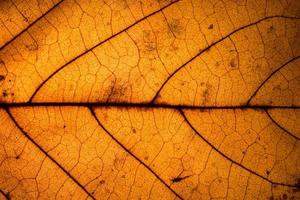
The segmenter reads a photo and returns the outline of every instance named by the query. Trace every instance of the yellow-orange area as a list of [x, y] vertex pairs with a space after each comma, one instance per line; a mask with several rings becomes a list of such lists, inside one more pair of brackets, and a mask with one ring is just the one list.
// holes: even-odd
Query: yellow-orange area
[[189, 199], [194, 200], [226, 199], [230, 200], [275, 199], [300, 199], [300, 2], [296, 0], [285, 1], [229, 0], [79, 0], [0, 0], [0, 199]]

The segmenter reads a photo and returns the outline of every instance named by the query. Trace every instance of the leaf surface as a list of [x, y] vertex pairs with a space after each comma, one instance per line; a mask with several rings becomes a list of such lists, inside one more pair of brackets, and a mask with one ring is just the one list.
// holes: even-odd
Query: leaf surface
[[148, 0], [86, 1], [76, 0], [48, 1], [7, 1], [0, 3], [0, 119], [0, 198], [7, 199], [255, 199], [295, 199], [300, 198], [300, 45], [300, 3], [296, 0], [288, 1], [218, 1], [182, 0], [176, 1]]

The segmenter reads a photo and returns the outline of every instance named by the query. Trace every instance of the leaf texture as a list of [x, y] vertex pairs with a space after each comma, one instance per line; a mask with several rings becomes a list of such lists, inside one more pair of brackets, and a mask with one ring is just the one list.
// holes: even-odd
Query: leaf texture
[[89, 0], [33, 1], [5, 0], [0, 3], [0, 199], [252, 199], [300, 199], [300, 4], [298, 0], [282, 1], [263, 1], [149, 0]]

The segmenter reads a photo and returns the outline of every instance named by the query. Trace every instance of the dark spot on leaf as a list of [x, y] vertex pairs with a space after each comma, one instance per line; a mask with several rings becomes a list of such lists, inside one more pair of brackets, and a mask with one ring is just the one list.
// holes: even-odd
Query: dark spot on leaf
[[236, 68], [235, 58], [234, 60], [233, 58], [230, 62], [230, 65], [232, 68]]
[[3, 98], [4, 97], [7, 97], [8, 95], [7, 91], [4, 90], [2, 93]]
[[154, 43], [149, 43], [151, 42], [147, 43], [146, 42], [145, 49], [146, 47], [146, 51], [151, 52], [155, 51], [156, 49], [156, 44]]
[[30, 51], [34, 51], [38, 50], [38, 44], [36, 43], [31, 43], [33, 44], [25, 45], [28, 50]]
[[284, 193], [282, 197], [284, 198], [282, 199], [287, 199], [287, 195], [285, 194]]
[[136, 129], [134, 128], [132, 128], [132, 132], [135, 133], [136, 133]]
[[16, 158], [17, 160], [20, 159], [20, 155], [17, 155]]
[[64, 125], [63, 128], [66, 128], [66, 125]]
[[208, 29], [213, 29], [214, 25], [213, 27], [213, 24], [210, 24], [208, 27]]
[[269, 31], [269, 33], [274, 31], [276, 29], [271, 25], [269, 28], [268, 33]]
[[274, 197], [272, 196], [268, 199], [270, 200], [274, 200]]
[[1, 75], [0, 76], [0, 81], [3, 81], [5, 78], [5, 76]]
[[170, 22], [169, 26], [172, 33], [176, 34], [180, 34], [182, 32], [183, 28], [180, 24], [179, 20], [174, 20]]
[[119, 98], [123, 96], [128, 92], [131, 87], [131, 85], [127, 85], [127, 83], [125, 87], [119, 83], [115, 82], [117, 81], [112, 81], [109, 88], [106, 90], [107, 96], [107, 102], [118, 100]]
[[181, 181], [191, 176], [185, 176], [183, 177], [176, 177], [170, 180], [174, 183], [176, 183]]
[[209, 84], [205, 90], [204, 90], [202, 94], [204, 104], [205, 103], [209, 100], [210, 93], [209, 92], [209, 87], [210, 89]]
[[270, 173], [270, 171], [267, 170], [266, 173], [268, 176]]
[[150, 158], [147, 156], [143, 159], [148, 160]]
[[5, 64], [3, 60], [1, 58], [0, 60], [0, 65], [4, 65]]
[[101, 180], [100, 183], [100, 184], [104, 184], [105, 182], [105, 180]]

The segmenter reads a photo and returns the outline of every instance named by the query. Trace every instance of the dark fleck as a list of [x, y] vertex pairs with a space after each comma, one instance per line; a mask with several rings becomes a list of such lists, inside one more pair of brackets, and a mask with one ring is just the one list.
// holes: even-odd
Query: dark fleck
[[233, 68], [237, 67], [236, 66], [235, 60], [233, 58], [230, 62], [230, 66]]
[[66, 125], [64, 125], [63, 128], [66, 128]]
[[135, 133], [136, 133], [136, 129], [134, 128], [132, 128], [132, 132]]
[[33, 44], [27, 45], [26, 44], [26, 48], [30, 51], [34, 51], [38, 50], [38, 44], [34, 43]]
[[270, 173], [270, 171], [267, 170], [266, 173], [268, 176]]
[[3, 97], [7, 97], [8, 95], [9, 94], [5, 91], [3, 91], [2, 94]]
[[268, 32], [271, 32], [275, 30], [276, 29], [272, 26], [270, 26]]
[[283, 199], [287, 199], [287, 195], [285, 194], [283, 194]]
[[213, 29], [214, 25], [213, 27], [213, 24], [210, 24], [208, 28], [209, 29]]
[[177, 177], [170, 180], [174, 183], [175, 183], [179, 182], [191, 176], [185, 176], [183, 177]]
[[145, 47], [148, 52], [152, 52], [156, 50], [156, 48], [157, 48], [155, 43], [150, 43], [150, 42], [146, 44]]
[[105, 180], [101, 180], [100, 183], [100, 184], [104, 184], [105, 182]]
[[274, 200], [274, 197], [272, 196], [268, 199], [270, 200]]
[[4, 80], [5, 78], [5, 76], [1, 75], [0, 76], [0, 81]]
[[182, 32], [183, 28], [180, 24], [179, 20], [173, 20], [170, 24], [169, 26], [171, 31], [175, 34], [180, 34]]
[[20, 155], [17, 155], [16, 158], [17, 160], [20, 159]]

